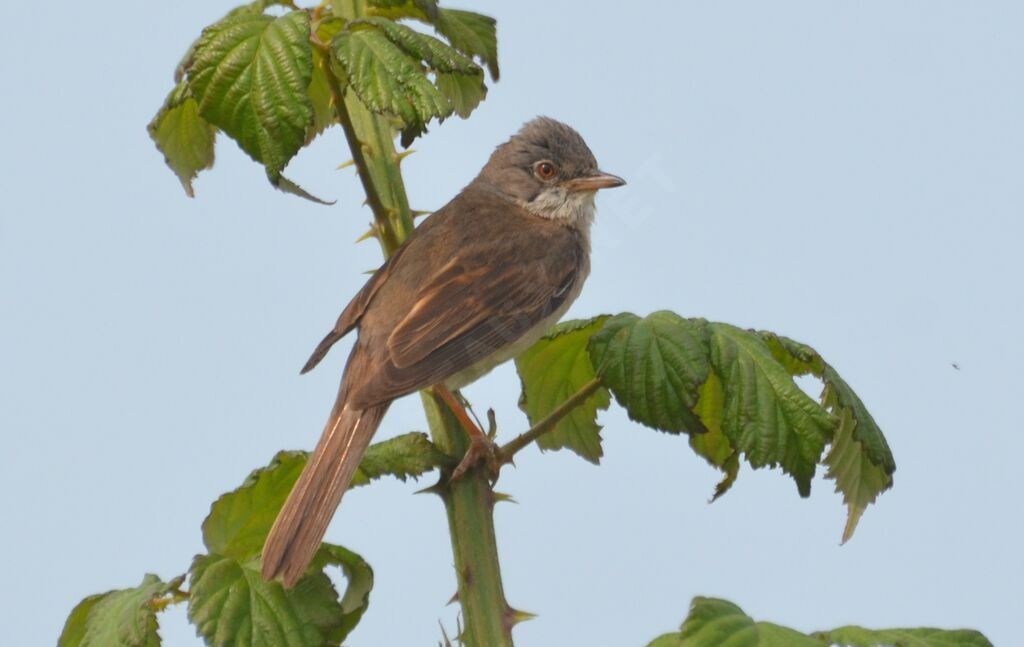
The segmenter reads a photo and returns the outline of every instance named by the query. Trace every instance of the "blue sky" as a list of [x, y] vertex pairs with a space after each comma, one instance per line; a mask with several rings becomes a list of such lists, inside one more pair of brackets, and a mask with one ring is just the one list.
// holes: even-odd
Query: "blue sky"
[[[583, 133], [603, 167], [628, 179], [630, 185], [599, 197], [591, 278], [569, 316], [663, 309], [782, 333], [815, 346], [857, 389], [886, 433], [898, 463], [894, 488], [866, 513], [852, 542], [838, 546], [845, 515], [839, 496], [819, 476], [807, 501], [780, 472], [743, 470], [733, 491], [712, 506], [706, 503], [718, 476], [679, 439], [638, 427], [615, 408], [603, 415], [606, 460], [597, 468], [570, 454], [526, 450], [498, 484], [519, 502], [499, 507], [496, 520], [509, 601], [540, 616], [516, 629], [519, 644], [639, 645], [679, 624], [693, 595], [727, 596], [755, 616], [809, 631], [847, 623], [981, 628], [997, 644], [1013, 644], [1024, 611], [1020, 463], [1024, 442], [1019, 413], [1024, 321], [1022, 231], [1024, 5], [1013, 2], [807, 2], [709, 3], [497, 2], [455, 3], [498, 17], [502, 78], [474, 117], [434, 128], [404, 165], [414, 208], [437, 209], [472, 178], [495, 145], [537, 113], [565, 120]], [[187, 199], [144, 130], [170, 85], [173, 67], [192, 38], [232, 3], [188, 1], [127, 7], [73, 3], [16, 3], [6, 9], [10, 28], [0, 45], [5, 141], [0, 166], [5, 196], [0, 216], [0, 423], [6, 458], [0, 477], [0, 504], [5, 512], [0, 622], [11, 645], [52, 644], [74, 602], [89, 593], [137, 584], [147, 571], [174, 577], [202, 547], [198, 527], [212, 500], [282, 448], [311, 448], [330, 406], [346, 350], [337, 351], [313, 374], [299, 378], [298, 368], [380, 256], [371, 243], [352, 245], [370, 219], [352, 172], [333, 169], [348, 158], [339, 129], [330, 131], [290, 164], [289, 177], [338, 205], [323, 208], [274, 191], [232, 141], [220, 140], [216, 167], [196, 182], [197, 199]], [[349, 495], [327, 536], [365, 555], [377, 572], [371, 607], [349, 645], [436, 645], [439, 620], [454, 628], [454, 580], [443, 509], [437, 498], [411, 495], [424, 484], [385, 482]], [[506, 438], [524, 428], [514, 371], [507, 365], [467, 390], [477, 408], [495, 407]], [[426, 427], [413, 397], [390, 410], [378, 438]], [[162, 617], [165, 645], [199, 645], [179, 608]]]

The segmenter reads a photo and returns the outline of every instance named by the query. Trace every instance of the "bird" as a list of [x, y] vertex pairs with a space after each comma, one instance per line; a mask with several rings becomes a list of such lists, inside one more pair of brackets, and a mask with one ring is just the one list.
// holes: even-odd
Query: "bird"
[[341, 313], [335, 326], [316, 347], [301, 373], [312, 370], [336, 342], [355, 328], [359, 331], [346, 365], [335, 402], [320, 439], [269, 531], [262, 553], [262, 577], [269, 582], [279, 578], [287, 589], [298, 583], [313, 558], [373, 436], [393, 400], [422, 389], [433, 388], [458, 417], [471, 437], [470, 450], [452, 478], [478, 458], [476, 451], [490, 441], [476, 428], [453, 393], [529, 347], [553, 327], [580, 293], [590, 270], [590, 233], [597, 190], [625, 185], [623, 178], [601, 171], [589, 146], [574, 128], [546, 116], [532, 119], [505, 142], [497, 146], [477, 176], [447, 204], [429, 216], [371, 277]]

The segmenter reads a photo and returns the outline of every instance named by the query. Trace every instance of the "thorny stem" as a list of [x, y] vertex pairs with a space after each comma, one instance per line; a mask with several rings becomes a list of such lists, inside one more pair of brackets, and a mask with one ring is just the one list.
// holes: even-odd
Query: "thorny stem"
[[384, 205], [379, 194], [373, 184], [369, 166], [363, 147], [355, 131], [338, 78], [332, 69], [329, 61], [330, 54], [326, 45], [320, 41], [314, 32], [311, 37], [315, 45], [325, 52], [323, 63], [324, 71], [338, 118], [350, 147], [352, 158], [365, 193], [368, 205], [373, 213], [376, 224], [375, 230], [380, 240], [385, 256], [390, 256], [401, 245], [393, 228], [389, 226], [388, 210]]
[[559, 421], [584, 402], [602, 386], [599, 378], [594, 378], [535, 425], [501, 447], [499, 451], [499, 460], [501, 464], [511, 463], [514, 455], [522, 449], [545, 434], [553, 430]]

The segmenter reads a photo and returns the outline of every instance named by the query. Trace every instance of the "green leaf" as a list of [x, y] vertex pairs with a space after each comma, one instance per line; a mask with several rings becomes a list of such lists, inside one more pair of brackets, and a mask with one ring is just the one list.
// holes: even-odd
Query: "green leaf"
[[[312, 48], [312, 73], [308, 91], [313, 110], [313, 121], [307, 132], [306, 144], [329, 127], [338, 123], [337, 112], [333, 102], [333, 97], [328, 80], [327, 67], [330, 63], [329, 58], [321, 49]], [[344, 20], [327, 17], [320, 20], [316, 25], [317, 36], [321, 42], [329, 42], [346, 24]]]
[[155, 575], [147, 574], [139, 587], [117, 590], [87, 597], [74, 608], [69, 616], [58, 643], [59, 647], [158, 647], [160, 643], [156, 613], [153, 602], [167, 594], [177, 583], [164, 583]]
[[95, 594], [85, 598], [74, 607], [67, 619], [58, 643], [58, 647], [77, 647], [82, 644], [88, 628], [88, 617], [95, 606], [106, 594]]
[[896, 468], [893, 456], [884, 435], [863, 403], [857, 395], [830, 365], [825, 363], [821, 377], [826, 386], [822, 399], [823, 403], [837, 413], [841, 409], [849, 410], [856, 424], [853, 430], [853, 438], [861, 443], [869, 459], [889, 475], [893, 474]]
[[467, 118], [483, 100], [488, 92], [481, 73], [475, 75], [440, 73], [435, 74], [435, 82], [437, 87], [450, 103], [456, 114], [463, 118]]
[[[451, 105], [455, 112], [465, 119], [486, 95], [483, 70], [469, 58], [442, 41], [385, 18], [373, 17], [351, 23], [355, 30], [362, 26], [378, 28], [393, 43], [416, 60], [422, 61], [425, 67], [435, 73], [435, 84]], [[422, 131], [418, 129], [403, 140], [405, 145]]]
[[[190, 575], [191, 590], [189, 616], [210, 645], [282, 644], [295, 646], [337, 644], [352, 630], [365, 610], [373, 580], [372, 570], [360, 556], [339, 546], [324, 543], [306, 574], [293, 589], [284, 589], [279, 582], [264, 582], [259, 571], [259, 557], [265, 538], [279, 511], [306, 463], [307, 453], [284, 450], [278, 453], [267, 467], [253, 471], [238, 489], [219, 497], [203, 525], [203, 539], [210, 553], [194, 559]], [[385, 450], [377, 449], [375, 460], [390, 469], [409, 468], [410, 456], [421, 457], [410, 448], [425, 449], [408, 434], [400, 440], [387, 441]], [[350, 584], [341, 600], [323, 568], [332, 565], [341, 566]]]
[[878, 495], [892, 486], [895, 463], [884, 435], [858, 396], [830, 365], [811, 347], [770, 332], [760, 332], [773, 354], [793, 375], [814, 374], [826, 384], [821, 397], [822, 405], [839, 419], [840, 424], [824, 463], [828, 466], [827, 478], [836, 480], [836, 490], [842, 493], [849, 512], [842, 538], [844, 543], [850, 539], [866, 507], [875, 501]]
[[844, 502], [848, 509], [848, 516], [842, 537], [843, 544], [851, 538], [866, 507], [875, 501], [879, 494], [892, 487], [895, 463], [884, 436], [860, 399], [831, 366], [824, 364], [822, 378], [826, 385], [822, 395], [823, 404], [841, 418], [840, 426], [825, 462], [828, 467], [827, 477], [835, 480], [837, 491], [842, 493]]
[[722, 422], [725, 394], [721, 379], [711, 372], [701, 389], [697, 404], [694, 411], [708, 430], [707, 433], [689, 435], [690, 447], [713, 466], [723, 471], [725, 475], [723, 479], [716, 487], [711, 501], [716, 500], [728, 491], [738, 476], [740, 454], [731, 444], [722, 430]]
[[438, 9], [436, 0], [367, 0], [367, 14], [391, 19], [412, 18], [426, 22], [433, 22], [437, 16]]
[[319, 50], [313, 50], [313, 63], [311, 79], [308, 89], [308, 93], [313, 110], [313, 119], [307, 130], [305, 143], [308, 143], [331, 126], [337, 124], [337, 114], [333, 104], [333, 99], [325, 71], [325, 67], [328, 63], [327, 59]]
[[827, 632], [820, 632], [813, 635], [827, 645], [837, 644], [846, 647], [879, 647], [883, 646], [910, 647], [992, 647], [992, 643], [979, 632], [971, 630], [947, 630], [932, 628], [870, 630], [853, 626], [847, 626]]
[[[591, 336], [603, 327], [608, 317], [602, 316], [587, 320], [564, 322], [515, 359], [523, 390], [520, 405], [533, 426], [595, 379], [596, 375], [587, 348]], [[600, 428], [596, 421], [597, 411], [607, 409], [610, 403], [609, 392], [601, 387], [582, 404], [574, 409], [557, 423], [554, 430], [540, 437], [537, 442], [542, 449], [558, 449], [566, 447], [588, 460], [596, 464], [602, 455]]]
[[304, 11], [293, 11], [277, 18], [249, 11], [232, 14], [207, 28], [197, 42], [188, 69], [188, 78], [202, 117], [234, 139], [247, 154], [265, 166], [268, 177], [274, 186], [281, 187], [281, 171], [306, 141], [307, 132], [314, 123], [314, 110], [308, 92], [312, 77], [312, 58], [309, 15]]
[[422, 60], [430, 70], [450, 73], [459, 73], [469, 75], [482, 75], [482, 70], [470, 59], [452, 47], [438, 39], [416, 31], [406, 26], [384, 18], [374, 17], [351, 22], [352, 30], [364, 25], [376, 27], [393, 43], [417, 60]]
[[472, 12], [448, 9], [439, 9], [437, 17], [433, 22], [435, 30], [446, 38], [454, 48], [473, 58], [477, 58], [484, 62], [494, 80], [498, 80], [500, 73], [497, 55], [496, 21], [490, 17]]
[[453, 109], [445, 97], [427, 78], [416, 61], [388, 39], [381, 31], [374, 29], [359, 29], [355, 31], [343, 31], [336, 35], [331, 45], [334, 56], [346, 74], [351, 88], [370, 111], [399, 118], [407, 129], [421, 131], [430, 119], [447, 117]]
[[373, 571], [369, 565], [361, 556], [338, 545], [323, 543], [313, 561], [314, 567], [321, 568], [328, 566], [337, 566], [341, 568], [348, 582], [346, 591], [340, 602], [342, 614], [341, 630], [345, 636], [354, 628], [368, 607], [370, 594], [374, 581]]
[[[202, 526], [204, 543], [209, 551], [244, 562], [258, 555], [279, 511], [306, 464], [308, 453], [297, 451], [282, 451], [275, 456], [268, 466], [254, 470], [239, 487], [216, 500]], [[404, 480], [410, 476], [417, 477], [439, 466], [446, 458], [428, 439], [424, 433], [411, 432], [370, 446], [365, 454], [351, 486], [361, 485], [385, 475], [392, 475]]]
[[683, 647], [682, 640], [678, 632], [674, 633], [664, 634], [651, 641], [646, 647]]
[[824, 362], [815, 350], [809, 346], [780, 335], [767, 331], [759, 331], [759, 334], [768, 346], [773, 356], [794, 376], [812, 374], [820, 377], [824, 367]]
[[878, 495], [892, 486], [892, 477], [869, 459], [862, 444], [852, 438], [856, 423], [849, 409], [840, 409], [840, 424], [825, 462], [828, 467], [827, 477], [836, 481], [836, 491], [842, 493], [844, 502], [847, 506], [848, 514], [842, 537], [842, 544], [851, 538], [862, 515], [867, 506], [875, 502]]
[[188, 616], [208, 645], [216, 647], [247, 647], [255, 645], [280, 645], [290, 647], [321, 647], [325, 645], [340, 645], [345, 633], [346, 619], [336, 591], [328, 576], [319, 570], [308, 573], [291, 589], [285, 590], [279, 582], [267, 582], [262, 579], [257, 557], [241, 562], [233, 558], [214, 553], [195, 557], [191, 569]]
[[707, 321], [697, 319], [684, 319], [671, 312], [660, 311], [642, 319], [631, 313], [618, 315], [608, 320], [601, 331], [593, 335], [590, 344], [590, 356], [604, 383], [633, 420], [667, 432], [703, 433], [707, 430], [692, 410], [697, 403], [700, 388], [709, 373]]
[[722, 416], [722, 429], [733, 447], [742, 452], [754, 468], [779, 465], [795, 479], [801, 496], [809, 496], [812, 477], [825, 445], [834, 432], [837, 421], [800, 389], [784, 366], [777, 361], [765, 341], [755, 333], [720, 323], [713, 323], [709, 325], [711, 342], [711, 366], [723, 383], [724, 397]]
[[692, 601], [690, 611], [679, 632], [660, 636], [647, 647], [824, 647], [835, 645], [854, 647], [991, 647], [991, 643], [978, 632], [965, 630], [915, 629], [902, 629], [875, 631], [854, 627], [845, 627], [829, 632], [822, 632], [806, 635], [786, 627], [766, 622], [756, 622], [730, 601], [715, 598], [697, 597]]
[[680, 630], [681, 645], [688, 647], [719, 647], [727, 644], [731, 647], [821, 647], [819, 642], [788, 628], [765, 622], [755, 622], [736, 605], [728, 601], [714, 598], [696, 597], [691, 604], [690, 614], [684, 622]]
[[212, 167], [214, 160], [214, 149], [215, 129], [199, 115], [198, 105], [185, 82], [180, 82], [171, 92], [147, 128], [150, 135], [157, 147], [164, 156], [167, 164], [178, 177], [188, 197], [194, 197], [192, 182], [199, 172]]
[[240, 487], [219, 497], [211, 507], [211, 511], [203, 523], [202, 528], [204, 543], [209, 551], [244, 562], [258, 555], [279, 511], [306, 463], [307, 453], [294, 451], [282, 451], [276, 455], [268, 466], [254, 471], [248, 476]]
[[367, 450], [353, 479], [351, 487], [367, 484], [372, 480], [388, 475], [394, 476], [404, 481], [410, 476], [416, 478], [438, 467], [446, 461], [447, 457], [431, 442], [426, 434], [419, 432], [411, 432], [371, 445]]

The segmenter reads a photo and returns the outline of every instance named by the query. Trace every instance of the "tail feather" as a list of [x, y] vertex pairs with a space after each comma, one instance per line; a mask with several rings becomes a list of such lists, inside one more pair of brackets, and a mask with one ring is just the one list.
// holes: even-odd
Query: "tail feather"
[[265, 542], [262, 558], [262, 575], [267, 581], [281, 576], [285, 586], [290, 588], [300, 579], [314, 556], [344, 493], [348, 488], [364, 453], [388, 406], [387, 404], [356, 411], [345, 404], [332, 413], [318, 444], [280, 512]]

